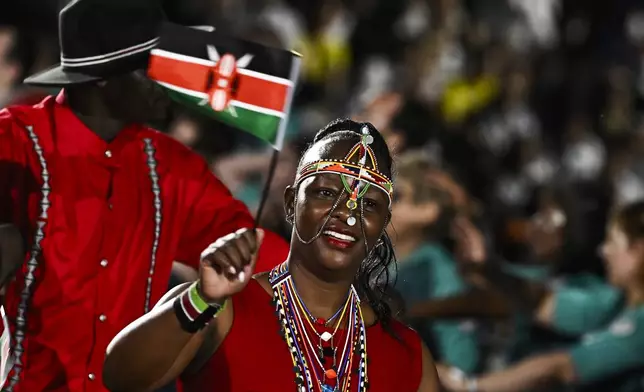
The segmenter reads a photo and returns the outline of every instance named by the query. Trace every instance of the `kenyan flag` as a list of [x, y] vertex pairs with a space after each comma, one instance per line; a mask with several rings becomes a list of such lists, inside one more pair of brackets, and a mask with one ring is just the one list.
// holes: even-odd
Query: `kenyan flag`
[[180, 26], [168, 23], [162, 27], [158, 48], [152, 50], [147, 75], [167, 89], [173, 99], [198, 110], [221, 121], [250, 133], [270, 143], [278, 150], [282, 147], [287, 119], [300, 66], [300, 57], [294, 53], [264, 46], [224, 35], [217, 32]]

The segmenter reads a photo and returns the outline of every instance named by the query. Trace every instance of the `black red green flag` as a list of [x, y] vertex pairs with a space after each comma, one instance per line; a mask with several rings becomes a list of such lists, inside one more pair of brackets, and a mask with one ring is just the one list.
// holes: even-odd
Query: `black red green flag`
[[148, 76], [165, 88], [173, 99], [185, 105], [196, 108], [201, 112], [225, 123], [250, 133], [266, 141], [279, 151], [283, 144], [287, 119], [300, 66], [300, 56], [292, 52], [268, 47], [222, 34], [216, 31], [208, 31], [167, 23], [161, 29], [159, 46], [152, 50], [148, 70]]

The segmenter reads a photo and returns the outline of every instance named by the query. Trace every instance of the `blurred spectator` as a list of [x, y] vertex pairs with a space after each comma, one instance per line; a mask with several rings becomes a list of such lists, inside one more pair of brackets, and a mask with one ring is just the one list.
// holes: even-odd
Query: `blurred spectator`
[[11, 100], [14, 89], [22, 74], [22, 66], [20, 63], [20, 59], [16, 58], [15, 54], [17, 42], [17, 33], [15, 29], [6, 26], [0, 28], [0, 106], [5, 106]]
[[[641, 391], [644, 361], [638, 350], [644, 343], [644, 331], [639, 327], [644, 321], [641, 294], [643, 257], [640, 244], [643, 231], [644, 203], [637, 203], [626, 206], [615, 214], [607, 230], [607, 236], [601, 251], [607, 265], [610, 286], [596, 281], [588, 282], [585, 287], [573, 288], [550, 288], [540, 300], [536, 314], [537, 321], [543, 325], [567, 335], [582, 335], [582, 339], [571, 347], [533, 356], [508, 369], [477, 377], [476, 383], [484, 390], [507, 391], [520, 391], [546, 386], [554, 388], [558, 385], [581, 386], [592, 390]], [[445, 367], [439, 366], [439, 373], [444, 386], [450, 391], [464, 390], [462, 385], [471, 385], [471, 380], [456, 379]]]
[[200, 129], [198, 123], [186, 116], [182, 116], [174, 120], [170, 127], [168, 134], [178, 141], [185, 145], [189, 147], [194, 148], [196, 144], [200, 137]]
[[602, 141], [596, 135], [592, 133], [590, 120], [582, 117], [575, 117], [570, 122], [564, 136], [564, 148], [562, 160], [563, 168], [571, 181], [576, 182], [585, 182], [595, 180], [599, 177], [606, 164], [606, 152]]
[[[398, 258], [396, 289], [410, 306], [423, 301], [461, 294], [467, 290], [466, 284], [459, 274], [456, 263], [451, 255], [440, 243], [441, 233], [453, 218], [454, 206], [448, 192], [434, 186], [427, 179], [427, 174], [435, 169], [422, 154], [408, 153], [400, 158], [391, 226], [395, 234], [393, 239]], [[474, 372], [478, 369], [479, 353], [475, 325], [469, 320], [449, 321], [436, 321], [422, 320], [419, 324], [419, 332], [433, 349], [433, 356], [468, 373]]]
[[445, 121], [451, 125], [457, 125], [463, 122], [471, 116], [477, 113], [483, 109], [495, 99], [499, 89], [498, 76], [494, 73], [487, 73], [483, 68], [482, 59], [469, 58], [466, 62], [464, 75], [460, 78], [456, 79], [447, 85], [445, 91], [442, 103], [442, 111]]

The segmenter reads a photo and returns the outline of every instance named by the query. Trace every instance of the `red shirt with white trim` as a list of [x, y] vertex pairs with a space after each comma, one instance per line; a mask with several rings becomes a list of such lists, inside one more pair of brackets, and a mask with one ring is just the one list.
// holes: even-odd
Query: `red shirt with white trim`
[[[21, 229], [30, 249], [22, 269], [7, 289], [5, 307], [11, 328], [15, 363], [6, 384], [10, 390], [25, 392], [48, 391], [104, 391], [101, 374], [106, 346], [121, 329], [153, 307], [166, 290], [173, 261], [179, 261], [197, 268], [201, 251], [218, 238], [242, 227], [252, 227], [253, 220], [246, 207], [232, 197], [225, 187], [210, 171], [206, 162], [170, 137], [146, 127], [134, 125], [126, 128], [111, 142], [104, 141], [86, 127], [66, 105], [62, 91], [57, 98], [49, 97], [36, 106], [17, 106], [0, 111], [0, 221], [13, 223]], [[268, 233], [259, 253], [258, 270], [268, 270], [286, 258], [289, 245], [275, 234]]]

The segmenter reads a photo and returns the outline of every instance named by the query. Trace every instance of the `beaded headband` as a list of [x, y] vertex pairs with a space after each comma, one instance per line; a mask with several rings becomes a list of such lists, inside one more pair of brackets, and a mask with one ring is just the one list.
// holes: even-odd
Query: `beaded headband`
[[[337, 160], [325, 159], [313, 162], [303, 166], [296, 178], [296, 184], [307, 178], [314, 175], [327, 173], [340, 175], [343, 185], [349, 196], [346, 205], [353, 212], [358, 206], [358, 202], [364, 195], [371, 185], [383, 191], [387, 195], [389, 202], [389, 207], [391, 207], [393, 191], [392, 181], [386, 176], [378, 171], [378, 167], [374, 152], [369, 145], [373, 143], [373, 138], [369, 133], [369, 128], [365, 125], [362, 129], [360, 142], [356, 143], [342, 160]], [[347, 220], [347, 224], [351, 226], [355, 225], [356, 219], [352, 214]], [[357, 163], [351, 161], [357, 153], [359, 158]], [[366, 167], [367, 159], [369, 159], [369, 163], [372, 168]]]

